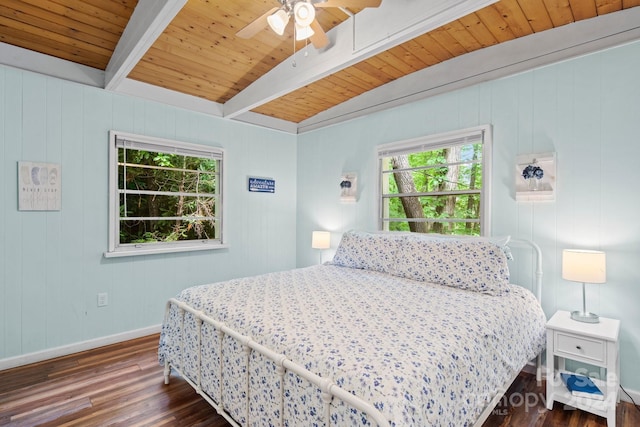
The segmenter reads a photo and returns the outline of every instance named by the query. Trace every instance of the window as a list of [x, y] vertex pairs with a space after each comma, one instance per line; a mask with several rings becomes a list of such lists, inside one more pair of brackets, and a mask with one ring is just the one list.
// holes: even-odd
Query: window
[[110, 168], [110, 226], [109, 249], [105, 257], [210, 249], [222, 247], [222, 178], [223, 149], [111, 131], [109, 156]]
[[380, 189], [379, 228], [383, 230], [460, 235], [489, 235], [489, 190], [491, 134], [490, 125], [476, 128], [383, 145], [378, 148], [380, 179]]

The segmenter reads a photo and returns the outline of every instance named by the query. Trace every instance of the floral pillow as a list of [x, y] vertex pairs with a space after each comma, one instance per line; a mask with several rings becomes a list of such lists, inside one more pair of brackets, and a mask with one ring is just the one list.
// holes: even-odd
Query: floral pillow
[[511, 235], [501, 236], [476, 236], [456, 235], [432, 233], [426, 233], [422, 234], [416, 233], [406, 233], [403, 235], [416, 239], [428, 239], [437, 240], [448, 239], [470, 241], [481, 241], [493, 243], [500, 247], [505, 254], [508, 260], [513, 260], [513, 256], [510, 248], [508, 244], [511, 238]]
[[353, 268], [370, 270], [393, 274], [395, 269], [396, 257], [399, 242], [403, 241], [403, 235], [392, 233], [374, 233], [358, 231], [348, 231], [343, 234], [342, 238], [331, 264]]
[[499, 295], [509, 291], [509, 273], [506, 256], [503, 247], [493, 241], [486, 239], [421, 238], [410, 236], [405, 236], [405, 240], [400, 245], [394, 275], [420, 281], [429, 282], [494, 295]]

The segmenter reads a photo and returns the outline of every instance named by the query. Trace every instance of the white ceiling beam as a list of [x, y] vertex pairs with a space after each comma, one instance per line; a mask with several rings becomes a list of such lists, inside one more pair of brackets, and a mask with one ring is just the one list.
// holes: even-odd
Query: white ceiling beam
[[19, 47], [0, 42], [0, 64], [67, 80], [95, 87], [102, 87], [104, 82], [104, 71], [69, 61]]
[[[175, 91], [135, 80], [126, 78], [122, 82], [118, 88], [117, 93], [124, 94], [181, 108], [191, 111], [202, 113], [210, 116], [222, 118], [223, 112], [223, 108], [222, 104], [199, 97]], [[279, 119], [251, 112], [247, 112], [234, 118], [235, 121], [241, 122], [293, 134], [297, 133], [297, 124], [292, 122]]]
[[[105, 80], [105, 75], [104, 71], [26, 49], [0, 42], [0, 64], [11, 67], [50, 76], [93, 87], [102, 88]], [[121, 82], [115, 92], [165, 104], [208, 115], [221, 118], [223, 114], [222, 104], [211, 101], [131, 79], [125, 78]], [[293, 134], [297, 134], [297, 124], [292, 122], [249, 112], [234, 117], [236, 121]]]
[[235, 117], [232, 121], [240, 122], [264, 128], [266, 128], [292, 134], [298, 134], [298, 127], [297, 123], [292, 122], [248, 111]]
[[487, 81], [505, 77], [580, 56], [640, 40], [640, 8], [632, 8], [585, 20], [489, 47], [463, 55], [410, 74], [344, 102], [298, 124], [298, 133], [303, 133], [373, 113]]
[[168, 89], [132, 79], [127, 78], [123, 79], [116, 92], [120, 94], [124, 94], [181, 108], [217, 117], [222, 117], [222, 104], [207, 100], [203, 98]]
[[108, 90], [116, 90], [156, 40], [187, 2], [187, 0], [140, 0], [137, 5], [121, 37], [106, 68], [105, 75], [104, 88]]
[[328, 32], [331, 41], [329, 46], [321, 51], [308, 47], [308, 57], [301, 54], [284, 61], [224, 104], [224, 117], [231, 118], [251, 110], [281, 96], [366, 59], [386, 50], [493, 3], [498, 0], [434, 0], [429, 2], [408, 0], [384, 0], [379, 8], [367, 8]]

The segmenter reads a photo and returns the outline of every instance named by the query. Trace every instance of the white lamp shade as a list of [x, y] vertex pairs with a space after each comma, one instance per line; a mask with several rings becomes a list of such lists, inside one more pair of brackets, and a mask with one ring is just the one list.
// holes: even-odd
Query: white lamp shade
[[317, 249], [326, 249], [330, 248], [330, 232], [326, 231], [312, 231], [312, 248]]
[[283, 35], [285, 28], [289, 21], [289, 16], [287, 12], [281, 9], [273, 14], [267, 17], [267, 21], [272, 30], [279, 35]]
[[314, 35], [314, 31], [311, 27], [307, 26], [306, 27], [300, 26], [296, 21], [295, 25], [296, 31], [296, 41], [299, 41], [304, 40]]
[[307, 2], [299, 1], [294, 6], [293, 12], [294, 16], [295, 22], [302, 27], [308, 27], [312, 23], [315, 18], [315, 9], [313, 5]]
[[585, 283], [606, 283], [606, 256], [604, 252], [587, 250], [573, 249], [563, 249], [562, 270], [562, 278], [566, 280]]

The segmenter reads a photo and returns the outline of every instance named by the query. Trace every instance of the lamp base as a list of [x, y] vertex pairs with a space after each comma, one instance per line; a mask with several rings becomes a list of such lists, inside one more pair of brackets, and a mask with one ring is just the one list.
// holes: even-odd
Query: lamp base
[[596, 314], [584, 311], [573, 311], [571, 314], [571, 319], [582, 322], [589, 323], [599, 323], [599, 316]]

